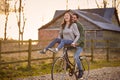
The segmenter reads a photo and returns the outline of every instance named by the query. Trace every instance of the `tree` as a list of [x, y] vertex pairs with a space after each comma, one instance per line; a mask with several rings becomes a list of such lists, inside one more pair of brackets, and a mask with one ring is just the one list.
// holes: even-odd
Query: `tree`
[[97, 0], [95, 0], [95, 2], [98, 8], [100, 8], [99, 4], [98, 4]]
[[[107, 4], [111, 2], [108, 0], [103, 0], [102, 2], [103, 4], [102, 5], [97, 2], [99, 1], [95, 0], [96, 4], [98, 8], [104, 8], [108, 7], [106, 6], [110, 4]], [[111, 4], [112, 2], [112, 6], [110, 7], [113, 7], [118, 8], [120, 3], [120, 0], [112, 0]]]
[[119, 20], [120, 23], [120, 18], [119, 13], [120, 15], [120, 8], [119, 10], [120, 6], [119, 3], [120, 5], [120, 0], [112, 0], [112, 7], [115, 7], [116, 8]]
[[5, 0], [5, 11], [4, 9], [6, 18], [5, 21], [4, 35], [4, 40], [7, 40], [7, 26], [8, 22], [9, 10], [9, 1], [7, 0]]
[[98, 0], [95, 0], [96, 4], [98, 8], [106, 8], [108, 3], [108, 2], [109, 1], [105, 0], [102, 1], [103, 5], [104, 6], [100, 5], [99, 4], [97, 1]]
[[118, 16], [119, 16], [119, 17], [119, 21], [120, 19], [119, 13], [120, 15], [120, 8], [119, 10], [120, 6], [119, 3], [120, 5], [120, 0], [112, 0], [112, 2], [111, 2], [108, 0], [104, 0], [102, 1], [103, 5], [102, 6], [96, 1], [98, 0], [95, 0], [96, 4], [98, 8], [106, 8], [108, 4], [109, 5], [111, 5], [107, 3], [112, 3], [111, 6], [112, 7], [116, 8]]
[[116, 1], [115, 5], [116, 3], [116, 8], [119, 8], [120, 4], [119, 6], [120, 2], [120, 0]]
[[66, 10], [68, 10], [68, 0], [66, 0]]
[[4, 13], [5, 9], [5, 0], [0, 0], [0, 13]]
[[[19, 40], [23, 40], [23, 35], [25, 26], [26, 20], [24, 12], [24, 10], [25, 2], [22, 6], [22, 0], [17, 1], [19, 0], [0, 0], [0, 11], [1, 9], [0, 13], [1, 11], [4, 12], [5, 16], [5, 22], [4, 35], [4, 40], [7, 40], [7, 28], [8, 24], [7, 26], [8, 22], [9, 12], [11, 11], [16, 13], [16, 15], [17, 21], [19, 32]], [[15, 1], [14, 10], [12, 9], [14, 8], [10, 8], [10, 1]], [[18, 6], [17, 2], [19, 2], [19, 8], [17, 8], [17, 4]], [[17, 15], [18, 14], [19, 12], [19, 15]], [[26, 0], [24, 0], [24, 1], [25, 1]]]
[[[78, 9], [80, 9], [80, 5], [78, 4]], [[78, 3], [80, 3], [80, 1], [78, 0]]]
[[[14, 6], [16, 15], [17, 21], [19, 32], [19, 41], [22, 40], [23, 40], [24, 29], [25, 27], [26, 20], [24, 12], [24, 10], [25, 2], [22, 6], [22, 0], [19, 0], [19, 8], [18, 9], [16, 8], [18, 0], [16, 0], [15, 3], [15, 5]], [[20, 14], [17, 14], [18, 13]]]
[[108, 3], [107, 0], [103, 0], [103, 8], [106, 8]]

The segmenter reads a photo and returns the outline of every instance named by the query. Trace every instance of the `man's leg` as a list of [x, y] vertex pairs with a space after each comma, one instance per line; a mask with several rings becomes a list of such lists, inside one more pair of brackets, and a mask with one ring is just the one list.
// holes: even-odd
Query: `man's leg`
[[77, 47], [76, 53], [74, 55], [75, 62], [76, 62], [79, 69], [78, 79], [79, 78], [81, 78], [83, 73], [83, 72], [81, 64], [79, 57], [81, 52], [82, 52], [83, 49], [81, 47]]

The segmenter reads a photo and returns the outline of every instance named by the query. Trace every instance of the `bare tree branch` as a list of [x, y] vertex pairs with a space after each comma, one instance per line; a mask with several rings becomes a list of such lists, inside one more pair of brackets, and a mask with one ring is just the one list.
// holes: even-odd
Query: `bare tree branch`
[[98, 8], [100, 8], [99, 4], [98, 4], [97, 0], [95, 0], [95, 2]]
[[103, 7], [106, 8], [107, 6], [107, 2], [108, 4], [107, 0], [103, 0]]
[[16, 0], [14, 6], [14, 10], [16, 14], [17, 22], [19, 22], [19, 21], [17, 13], [17, 8], [16, 7], [18, 0]]
[[6, 18], [5, 22], [4, 35], [4, 40], [7, 40], [7, 26], [8, 22], [9, 10], [9, 4], [8, 0], [5, 0], [5, 14]]
[[120, 3], [120, 0], [119, 0], [116, 6], [116, 8], [118, 8]]
[[[16, 0], [14, 6], [15, 11], [18, 24], [17, 22], [18, 26], [19, 32], [19, 40], [23, 40], [23, 35], [26, 22], [25, 14], [24, 13], [24, 9], [25, 3], [23, 3], [22, 0], [19, 0], [19, 11], [16, 7], [16, 6], [18, 2], [18, 0]], [[23, 1], [25, 2], [25, 0]], [[19, 13], [19, 14], [18, 15], [18, 13]], [[21, 24], [22, 23], [24, 24]]]

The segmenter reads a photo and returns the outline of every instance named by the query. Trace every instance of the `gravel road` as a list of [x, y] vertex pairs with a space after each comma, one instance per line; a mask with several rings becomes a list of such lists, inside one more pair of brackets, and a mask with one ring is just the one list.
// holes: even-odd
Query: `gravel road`
[[[90, 72], [88, 80], [120, 80], [120, 67], [103, 67], [103, 68], [92, 70]], [[37, 76], [25, 78], [15, 79], [18, 80], [51, 80], [50, 74], [46, 75], [40, 76]]]

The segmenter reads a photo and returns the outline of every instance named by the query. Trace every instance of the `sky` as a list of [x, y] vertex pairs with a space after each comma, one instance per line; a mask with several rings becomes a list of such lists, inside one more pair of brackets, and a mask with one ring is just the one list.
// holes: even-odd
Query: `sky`
[[[24, 40], [32, 39], [33, 40], [37, 40], [38, 38], [38, 28], [39, 28], [43, 25], [47, 23], [51, 20], [52, 20], [53, 16], [54, 16], [55, 10], [66, 10], [66, 0], [22, 0], [25, 1], [25, 16], [27, 20], [26, 19], [26, 24], [24, 32]], [[79, 4], [81, 9], [92, 8], [97, 7], [95, 3], [95, 0], [74, 0], [68, 0], [68, 9], [77, 9]], [[14, 39], [18, 39], [18, 27], [15, 26], [17, 26], [17, 22], [15, 14], [11, 13], [9, 16], [8, 24], [7, 33], [7, 37], [10, 38]], [[5, 17], [4, 15], [0, 15], [0, 38], [4, 36], [4, 25]], [[91, 2], [91, 1], [92, 1], [92, 5]]]
[[[38, 28], [42, 27], [40, 26], [43, 25], [48, 22], [53, 18], [55, 11], [56, 10], [66, 10], [66, 0], [27, 0], [26, 3], [26, 10], [27, 20], [29, 23], [25, 25], [29, 27], [26, 27], [26, 31], [24, 32], [28, 32], [27, 30], [31, 31], [30, 32], [30, 34], [29, 36], [28, 33], [23, 34], [28, 37], [28, 38], [32, 36], [31, 35], [35, 35], [31, 38], [37, 39], [38, 37]], [[71, 9], [77, 9], [78, 5], [79, 5], [78, 2], [80, 0], [69, 0], [68, 5], [69, 5], [68, 8]], [[83, 4], [87, 3], [86, 2], [82, 2], [81, 5]], [[86, 7], [82, 6], [80, 6], [84, 8]], [[30, 24], [31, 23], [33, 24]]]

